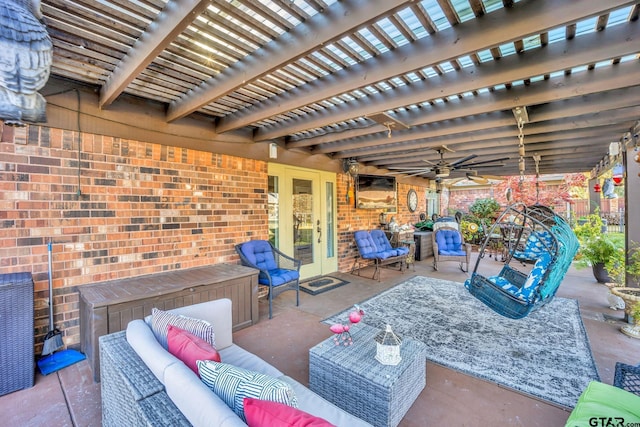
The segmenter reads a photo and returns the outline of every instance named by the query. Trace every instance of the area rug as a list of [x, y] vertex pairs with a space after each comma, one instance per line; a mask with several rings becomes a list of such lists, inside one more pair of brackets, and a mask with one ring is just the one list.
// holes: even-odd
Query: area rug
[[336, 288], [350, 283], [350, 282], [336, 277], [327, 275], [319, 277], [300, 283], [300, 290], [312, 295], [316, 295]]
[[[469, 294], [462, 283], [417, 276], [358, 304], [364, 312], [363, 323], [382, 329], [388, 323], [400, 337], [410, 337], [426, 344], [428, 361], [501, 385], [542, 400], [567, 408], [573, 408], [582, 392], [591, 380], [600, 380], [576, 300], [556, 297], [544, 307], [523, 319], [513, 320], [499, 315]], [[326, 324], [346, 323], [352, 308], [323, 320]]]

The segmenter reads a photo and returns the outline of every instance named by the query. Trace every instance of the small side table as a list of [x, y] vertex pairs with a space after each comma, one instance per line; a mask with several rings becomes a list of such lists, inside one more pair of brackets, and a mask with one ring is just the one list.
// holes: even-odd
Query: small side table
[[409, 252], [407, 255], [406, 259], [406, 263], [407, 269], [410, 265], [412, 266], [414, 273], [415, 271], [415, 253], [416, 247], [415, 240], [401, 240], [400, 244], [409, 248]]
[[380, 364], [375, 358], [376, 346], [374, 339], [379, 330], [361, 323], [352, 327], [353, 346], [336, 346], [332, 336], [313, 347], [309, 351], [309, 383], [310, 389], [346, 411], [376, 426], [396, 427], [400, 422], [426, 384], [426, 346], [421, 342], [408, 338], [403, 338], [401, 346], [401, 362], [396, 366]]

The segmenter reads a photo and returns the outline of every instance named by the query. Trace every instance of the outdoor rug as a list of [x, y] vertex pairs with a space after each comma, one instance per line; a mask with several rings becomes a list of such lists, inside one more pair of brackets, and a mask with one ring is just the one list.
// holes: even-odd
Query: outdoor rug
[[348, 281], [327, 275], [319, 277], [300, 283], [300, 290], [312, 295], [316, 295], [336, 288], [351, 283]]
[[[362, 321], [368, 325], [383, 329], [387, 322], [400, 337], [410, 337], [426, 344], [428, 361], [489, 381], [566, 408], [573, 408], [582, 392], [591, 380], [600, 380], [576, 300], [556, 297], [545, 306], [522, 319], [514, 320], [499, 315], [472, 296], [461, 283], [417, 276], [358, 304], [365, 314]], [[322, 321], [327, 324], [347, 323], [351, 308]]]

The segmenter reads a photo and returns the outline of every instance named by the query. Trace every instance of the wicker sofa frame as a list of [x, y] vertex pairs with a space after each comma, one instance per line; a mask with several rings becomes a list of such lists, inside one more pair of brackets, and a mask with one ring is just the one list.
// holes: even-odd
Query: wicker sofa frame
[[102, 407], [102, 423], [104, 427], [137, 426], [192, 426], [168, 396], [163, 385], [137, 354], [127, 341], [125, 330], [113, 334], [101, 336], [99, 340]]

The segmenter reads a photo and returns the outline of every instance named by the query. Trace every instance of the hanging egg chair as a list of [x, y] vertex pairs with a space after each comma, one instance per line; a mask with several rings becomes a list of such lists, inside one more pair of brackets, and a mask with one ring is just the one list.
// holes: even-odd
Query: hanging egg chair
[[[577, 238], [568, 223], [548, 207], [541, 205], [526, 206], [520, 202], [507, 207], [488, 231], [487, 236], [500, 234], [502, 238], [503, 262], [498, 273], [493, 275], [484, 275], [479, 272], [481, 266], [484, 273], [490, 269], [485, 260], [485, 256], [489, 251], [489, 238], [485, 239], [480, 249], [474, 270], [465, 285], [472, 295], [499, 314], [512, 319], [522, 318], [552, 300], [566, 273], [579, 247]], [[494, 260], [491, 265], [497, 265]]]

